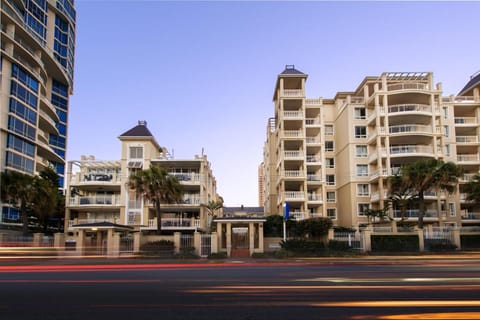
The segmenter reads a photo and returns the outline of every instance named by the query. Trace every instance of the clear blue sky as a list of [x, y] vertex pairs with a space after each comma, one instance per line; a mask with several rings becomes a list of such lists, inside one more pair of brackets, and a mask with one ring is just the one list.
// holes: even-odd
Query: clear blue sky
[[445, 95], [456, 94], [480, 67], [478, 34], [480, 29], [480, 2], [321, 2], [249, 1], [243, 2], [221, 1], [217, 2], [195, 1], [110, 1], [76, 0], [77, 17], [76, 57], [74, 94], [71, 98], [67, 160], [77, 160], [82, 155], [93, 155], [102, 160], [120, 159], [118, 135], [136, 125], [138, 120], [147, 120], [149, 128], [160, 144], [168, 148], [179, 159], [189, 159], [205, 150], [217, 179], [219, 194], [224, 197], [226, 205], [257, 206], [257, 166], [262, 162], [267, 120], [274, 114], [272, 95], [277, 76], [289, 63], [310, 76], [307, 81], [307, 97], [332, 98], [337, 91], [353, 91], [365, 76], [376, 76], [385, 71], [433, 71], [436, 82], [442, 82]]

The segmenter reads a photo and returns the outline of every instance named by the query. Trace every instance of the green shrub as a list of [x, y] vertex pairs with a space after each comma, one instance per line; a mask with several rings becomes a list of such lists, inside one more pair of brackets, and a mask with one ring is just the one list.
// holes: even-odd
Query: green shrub
[[195, 252], [195, 248], [193, 247], [185, 247], [187, 248], [182, 248], [179, 253], [175, 255], [176, 258], [185, 259], [196, 259], [200, 258]]
[[426, 239], [425, 242], [425, 248], [430, 251], [437, 252], [443, 252], [452, 251], [456, 250], [457, 246], [453, 244], [450, 240], [446, 239]]
[[471, 235], [461, 235], [460, 238], [461, 242], [461, 246], [462, 250], [469, 250], [476, 249], [480, 249], [480, 235], [477, 235], [473, 234]]
[[285, 241], [281, 241], [280, 244], [283, 250], [288, 251], [294, 254], [308, 255], [309, 256], [313, 255], [317, 255], [325, 252], [325, 246], [323, 242], [313, 241], [308, 241], [304, 239], [290, 239]]
[[345, 233], [355, 233], [356, 231], [356, 229], [352, 227], [335, 226], [333, 228], [334, 232]]
[[415, 252], [419, 251], [419, 241], [417, 235], [371, 235], [371, 243], [372, 251], [383, 252]]
[[338, 251], [348, 251], [352, 250], [352, 249], [346, 241], [330, 240], [328, 244], [328, 248], [329, 250]]
[[223, 252], [211, 253], [208, 257], [208, 259], [223, 259], [227, 258], [227, 252], [221, 251]]
[[174, 242], [167, 240], [161, 240], [157, 241], [147, 242], [140, 247], [140, 250], [143, 254], [148, 255], [164, 257], [173, 257], [174, 253], [175, 245], [174, 247]]

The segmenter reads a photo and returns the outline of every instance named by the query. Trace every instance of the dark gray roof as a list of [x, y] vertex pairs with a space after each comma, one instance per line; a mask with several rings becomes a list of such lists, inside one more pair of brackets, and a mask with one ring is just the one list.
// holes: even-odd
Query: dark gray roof
[[458, 94], [458, 96], [461, 96], [470, 90], [474, 87], [480, 84], [480, 72], [478, 72], [478, 73], [472, 76], [470, 80]]
[[286, 66], [285, 70], [280, 74], [282, 75], [305, 75], [304, 73], [296, 69], [294, 65], [286, 65]]
[[137, 126], [136, 126], [120, 135], [120, 137], [153, 137], [152, 133], [149, 130], [146, 125], [146, 121], [139, 121]]
[[232, 213], [244, 211], [244, 212], [253, 213], [262, 213], [264, 212], [264, 208], [262, 207], [246, 207], [242, 206], [240, 207], [223, 207], [223, 212], [226, 213]]

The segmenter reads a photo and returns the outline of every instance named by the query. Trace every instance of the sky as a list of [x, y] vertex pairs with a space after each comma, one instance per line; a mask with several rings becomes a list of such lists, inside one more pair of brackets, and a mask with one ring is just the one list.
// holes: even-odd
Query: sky
[[434, 72], [434, 83], [442, 82], [443, 95], [456, 94], [480, 68], [478, 33], [480, 29], [480, 2], [441, 1], [407, 2], [319, 1], [196, 1], [76, 0], [77, 19], [74, 93], [70, 100], [69, 131], [67, 160], [78, 160], [83, 155], [94, 155], [97, 160], [119, 160], [121, 151], [118, 136], [143, 120], [161, 146], [167, 148], [176, 159], [190, 159], [204, 152], [207, 156], [217, 181], [217, 191], [224, 199], [227, 206], [258, 206], [257, 169], [262, 160], [268, 119], [274, 115], [273, 93], [278, 74], [289, 64], [307, 74], [306, 94], [308, 98], [333, 98], [338, 91], [354, 91], [365, 76], [378, 76], [383, 72]]

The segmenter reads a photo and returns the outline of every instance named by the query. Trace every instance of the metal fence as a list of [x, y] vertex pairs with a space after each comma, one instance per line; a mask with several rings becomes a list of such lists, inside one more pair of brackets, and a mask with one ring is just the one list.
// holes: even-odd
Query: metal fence
[[337, 241], [344, 242], [352, 249], [359, 250], [363, 250], [363, 234], [358, 232], [334, 232], [334, 236], [333, 240]]
[[180, 250], [182, 251], [188, 248], [193, 248], [194, 246], [194, 242], [193, 235], [189, 234], [182, 234], [180, 238]]
[[202, 257], [206, 257], [210, 255], [211, 253], [211, 234], [202, 234], [201, 237], [201, 243], [200, 254]]

